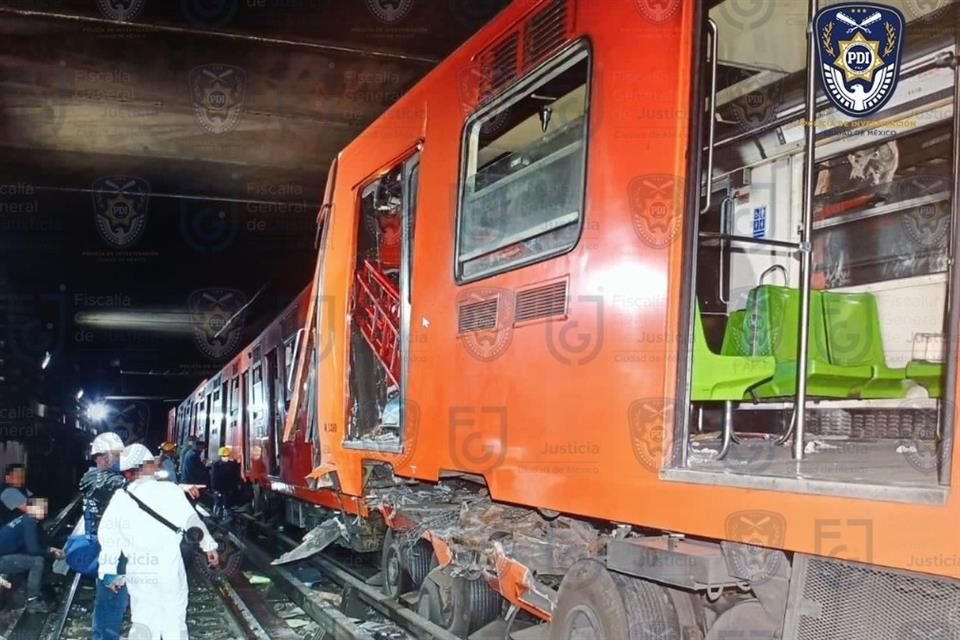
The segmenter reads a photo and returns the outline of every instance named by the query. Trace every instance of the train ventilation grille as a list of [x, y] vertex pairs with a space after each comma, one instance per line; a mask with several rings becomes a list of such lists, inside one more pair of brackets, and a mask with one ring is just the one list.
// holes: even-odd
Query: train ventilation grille
[[552, 52], [556, 50], [568, 39], [570, 30], [568, 20], [568, 0], [551, 0], [545, 8], [533, 15], [524, 27], [524, 71], [543, 61]]
[[569, 8], [569, 0], [549, 0], [543, 8], [524, 19], [519, 28], [478, 55], [476, 59], [483, 72], [480, 90], [481, 99], [487, 99], [497, 93], [559, 49], [572, 35], [572, 13]]
[[480, 60], [483, 71], [483, 77], [480, 89], [480, 96], [484, 99], [496, 93], [518, 77], [517, 61], [519, 46], [519, 35], [514, 33], [496, 47], [483, 54]]
[[567, 310], [567, 281], [562, 281], [533, 289], [517, 292], [516, 299], [515, 321], [519, 323], [532, 320], [541, 319], [565, 315]]
[[491, 299], [476, 302], [462, 303], [459, 308], [458, 330], [460, 334], [478, 331], [496, 329], [499, 306], [499, 296]]

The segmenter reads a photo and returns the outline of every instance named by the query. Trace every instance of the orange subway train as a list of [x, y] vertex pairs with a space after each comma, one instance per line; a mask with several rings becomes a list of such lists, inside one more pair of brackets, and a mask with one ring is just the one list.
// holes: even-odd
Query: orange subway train
[[[829, 9], [823, 32], [808, 33], [815, 1], [516, 0], [389, 109], [339, 154], [330, 170], [318, 224], [317, 264], [311, 284], [276, 324], [174, 412], [172, 437], [203, 433], [236, 446], [249, 479], [286, 504], [286, 518], [304, 529], [323, 527], [322, 543], [381, 553], [385, 592], [460, 637], [629, 638], [785, 638], [790, 640], [960, 638], [959, 500], [954, 493], [958, 328], [956, 233], [959, 148], [957, 3], [891, 2], [904, 24], [873, 20], [871, 5]], [[810, 46], [828, 43], [833, 27], [902, 56], [892, 97], [868, 119], [845, 115], [818, 91]]]

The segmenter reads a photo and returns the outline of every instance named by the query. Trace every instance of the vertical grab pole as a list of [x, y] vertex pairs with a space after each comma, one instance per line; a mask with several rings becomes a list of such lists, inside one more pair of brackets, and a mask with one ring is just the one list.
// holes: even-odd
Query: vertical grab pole
[[[960, 275], [960, 263], [957, 259], [957, 249], [960, 215], [960, 133], [960, 46], [955, 46], [952, 62], [954, 69], [953, 138], [953, 166], [952, 170], [953, 186], [950, 222], [950, 232], [948, 248], [949, 270], [947, 281], [946, 306], [946, 340], [944, 346], [944, 355], [948, 363], [956, 354], [960, 340], [957, 328], [957, 320], [960, 316], [960, 303], [956, 289]], [[938, 460], [939, 484], [949, 486], [952, 470], [952, 456], [956, 425], [955, 415], [947, 414], [956, 408], [958, 399], [956, 393], [957, 375], [956, 364], [947, 367], [944, 383], [944, 398], [952, 398], [952, 402], [940, 402], [940, 408], [942, 431], [938, 451]]]
[[706, 191], [704, 203], [700, 211], [701, 215], [705, 214], [710, 208], [712, 201], [712, 181], [716, 124], [716, 106], [718, 59], [718, 27], [714, 19], [708, 18], [707, 22], [711, 35], [711, 80], [708, 137], [706, 180]]
[[807, 35], [808, 39], [807, 62], [805, 151], [804, 180], [804, 198], [800, 234], [800, 289], [799, 336], [797, 358], [797, 384], [795, 402], [795, 412], [796, 418], [793, 456], [795, 460], [802, 460], [804, 456], [805, 411], [806, 407], [811, 285], [814, 181], [816, 98], [816, 50], [814, 28], [814, 21], [818, 8], [819, 0], [810, 0]]

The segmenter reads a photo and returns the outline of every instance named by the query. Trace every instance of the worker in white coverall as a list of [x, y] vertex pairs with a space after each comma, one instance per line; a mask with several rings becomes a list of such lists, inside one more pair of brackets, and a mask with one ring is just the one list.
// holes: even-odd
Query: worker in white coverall
[[[109, 589], [119, 589], [125, 583], [129, 592], [132, 624], [129, 640], [188, 640], [186, 613], [188, 598], [188, 584], [180, 546], [182, 534], [176, 532], [139, 506], [130, 494], [182, 531], [198, 526], [204, 534], [200, 546], [212, 566], [218, 564], [217, 544], [187, 499], [182, 489], [173, 483], [159, 481], [151, 477], [157, 466], [151, 453], [143, 445], [135, 444], [124, 449], [120, 456], [120, 469], [130, 481], [126, 488], [115, 493], [103, 515], [98, 534], [101, 550], [99, 561], [99, 577]], [[127, 559], [125, 576], [116, 576], [118, 559], [122, 553]]]

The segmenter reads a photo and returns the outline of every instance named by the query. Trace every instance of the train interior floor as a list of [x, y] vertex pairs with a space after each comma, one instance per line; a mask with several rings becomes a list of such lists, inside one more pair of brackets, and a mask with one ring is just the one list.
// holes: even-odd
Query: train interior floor
[[846, 407], [811, 410], [804, 440], [804, 454], [801, 460], [795, 459], [792, 437], [782, 438], [789, 425], [789, 411], [737, 411], [733, 419], [735, 438], [723, 456], [720, 422], [716, 411], [706, 418], [701, 432], [695, 429], [689, 440], [685, 466], [668, 469], [664, 474], [672, 479], [722, 485], [791, 490], [910, 502], [941, 503], [945, 500], [946, 486], [941, 479], [949, 474], [942, 464], [944, 457], [940, 444], [938, 411], [933, 401], [919, 400], [914, 408], [905, 409], [903, 403], [877, 406], [867, 409]]
[[924, 487], [937, 486], [936, 453], [927, 449], [932, 443], [917, 443], [885, 439], [881, 440], [851, 439], [840, 436], [813, 436], [806, 439], [804, 460], [793, 459], [792, 441], [779, 445], [773, 437], [749, 438], [742, 436], [740, 443], [732, 445], [724, 459], [717, 459], [720, 450], [719, 433], [692, 440], [688, 468], [746, 475], [812, 479], [832, 482], [891, 485], [905, 487]]

